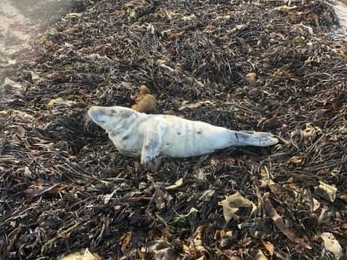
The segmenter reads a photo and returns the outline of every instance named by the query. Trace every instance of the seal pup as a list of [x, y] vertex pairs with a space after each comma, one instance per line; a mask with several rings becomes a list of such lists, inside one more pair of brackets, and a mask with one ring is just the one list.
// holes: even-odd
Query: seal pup
[[107, 132], [109, 137], [120, 153], [132, 157], [141, 157], [141, 164], [146, 164], [159, 155], [164, 155], [177, 158], [183, 158], [208, 154], [226, 148], [233, 146], [270, 146], [278, 143], [278, 139], [274, 137], [271, 133], [263, 132], [254, 132], [236, 131], [199, 121], [193, 121], [170, 115], [158, 115], [141, 113], [129, 108], [118, 106], [107, 107], [97, 106], [91, 106], [88, 111], [88, 115], [93, 121]]

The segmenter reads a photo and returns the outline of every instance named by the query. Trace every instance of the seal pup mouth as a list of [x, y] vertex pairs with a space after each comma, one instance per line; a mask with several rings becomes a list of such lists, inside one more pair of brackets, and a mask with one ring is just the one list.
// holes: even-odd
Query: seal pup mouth
[[96, 124], [101, 125], [105, 124], [110, 118], [108, 111], [108, 110], [102, 108], [104, 107], [93, 106], [89, 108], [88, 113], [89, 118], [95, 122]]

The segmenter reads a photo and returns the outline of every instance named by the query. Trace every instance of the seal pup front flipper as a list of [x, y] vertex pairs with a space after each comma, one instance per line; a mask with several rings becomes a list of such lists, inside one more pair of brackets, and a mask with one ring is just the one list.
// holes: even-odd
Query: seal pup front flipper
[[264, 147], [274, 145], [278, 143], [278, 139], [271, 134], [272, 133], [264, 132], [258, 132], [238, 131], [232, 131], [231, 129], [231, 137], [233, 140], [235, 146], [246, 146], [248, 145], [253, 146]]
[[148, 163], [159, 155], [161, 146], [162, 144], [162, 138], [166, 130], [166, 129], [165, 125], [159, 123], [154, 125], [150, 128], [147, 128], [147, 129], [144, 133], [143, 143], [141, 153], [141, 164], [148, 164]]

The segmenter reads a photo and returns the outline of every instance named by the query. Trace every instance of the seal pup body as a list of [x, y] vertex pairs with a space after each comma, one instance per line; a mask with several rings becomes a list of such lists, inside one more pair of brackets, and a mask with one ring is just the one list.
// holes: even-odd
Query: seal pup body
[[256, 146], [268, 146], [276, 144], [279, 140], [270, 133], [262, 132], [252, 132], [236, 131], [199, 121], [193, 121], [170, 115], [150, 115], [138, 112], [129, 108], [118, 106], [108, 107], [92, 106], [88, 111], [88, 115], [93, 121], [104, 129], [108, 133], [109, 137], [120, 153], [134, 157], [141, 157], [141, 164], [145, 164], [159, 155], [166, 155], [170, 157], [183, 158], [202, 155], [210, 153], [233, 146], [243, 146], [247, 145]]

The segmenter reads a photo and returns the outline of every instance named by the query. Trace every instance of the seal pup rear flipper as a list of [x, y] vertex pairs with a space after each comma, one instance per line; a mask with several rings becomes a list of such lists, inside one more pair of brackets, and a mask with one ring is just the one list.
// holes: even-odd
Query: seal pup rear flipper
[[247, 146], [247, 145], [251, 146], [255, 146], [264, 147], [274, 145], [278, 143], [278, 139], [271, 134], [272, 133], [264, 132], [257, 132], [237, 131], [231, 131], [231, 137], [234, 144], [232, 145], [237, 146]]

